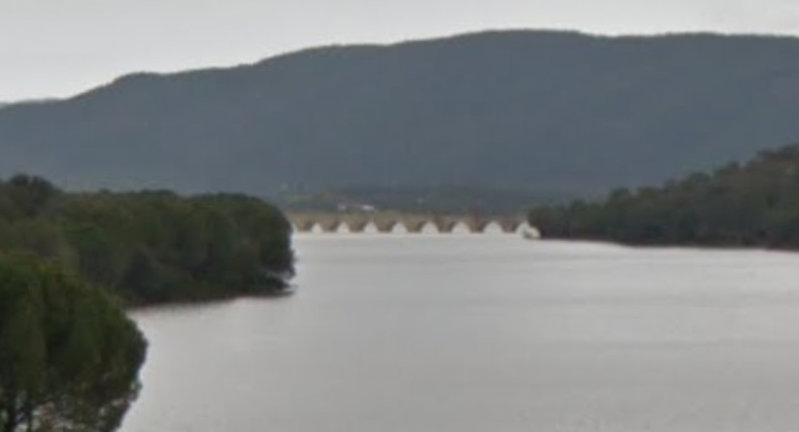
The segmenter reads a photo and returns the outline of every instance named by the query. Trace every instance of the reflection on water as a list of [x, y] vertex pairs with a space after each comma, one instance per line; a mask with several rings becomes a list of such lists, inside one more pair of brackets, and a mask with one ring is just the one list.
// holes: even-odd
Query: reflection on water
[[142, 311], [134, 315], [151, 341], [150, 358], [143, 373], [144, 389], [123, 428], [123, 432], [400, 431], [793, 431], [799, 423], [799, 260], [799, 255], [754, 251], [646, 250], [596, 244], [523, 241], [515, 236], [487, 235], [422, 236], [340, 234], [299, 236], [296, 241], [299, 259], [298, 292], [292, 297], [275, 300], [239, 300], [210, 305]]

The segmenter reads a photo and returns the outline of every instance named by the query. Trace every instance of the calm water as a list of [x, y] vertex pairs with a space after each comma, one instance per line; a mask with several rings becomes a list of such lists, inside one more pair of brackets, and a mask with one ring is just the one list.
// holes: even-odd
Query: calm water
[[796, 431], [799, 426], [799, 255], [753, 251], [643, 250], [593, 244], [524, 241], [514, 236], [451, 236], [310, 235], [296, 239], [299, 262], [298, 293], [281, 300], [240, 300], [207, 306], [143, 311], [134, 314], [152, 344], [143, 376], [144, 390], [126, 422], [123, 432], [300, 432], [638, 431]]

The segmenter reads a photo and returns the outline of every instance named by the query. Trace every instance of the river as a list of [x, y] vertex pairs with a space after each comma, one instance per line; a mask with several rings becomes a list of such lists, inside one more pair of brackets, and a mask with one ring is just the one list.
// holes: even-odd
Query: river
[[296, 295], [278, 299], [243, 299], [206, 305], [151, 309], [133, 313], [150, 342], [149, 358], [142, 372], [143, 392], [126, 419], [122, 432], [301, 432], [670, 431], [795, 431], [799, 422], [799, 255], [774, 252], [628, 248], [604, 244], [528, 241], [508, 235], [337, 235], [297, 236], [298, 270]]

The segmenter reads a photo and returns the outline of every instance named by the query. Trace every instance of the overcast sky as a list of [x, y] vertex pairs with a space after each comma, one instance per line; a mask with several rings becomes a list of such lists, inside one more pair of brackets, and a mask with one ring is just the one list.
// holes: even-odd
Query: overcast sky
[[71, 95], [133, 71], [169, 71], [210, 66], [248, 63], [273, 55], [306, 47], [336, 43], [371, 42], [390, 42], [489, 29], [524, 28], [551, 29], [573, 29], [602, 34], [643, 34], [689, 31], [713, 31], [729, 33], [771, 33], [799, 35], [799, 0], [394, 0], [0, 0], [0, 101]]

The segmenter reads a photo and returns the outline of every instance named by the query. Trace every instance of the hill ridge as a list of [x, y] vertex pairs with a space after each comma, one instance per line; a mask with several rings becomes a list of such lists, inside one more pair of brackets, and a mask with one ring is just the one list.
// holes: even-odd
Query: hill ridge
[[183, 192], [239, 191], [259, 195], [357, 187], [405, 187], [466, 186], [564, 192], [572, 195], [601, 193], [613, 187], [649, 184], [731, 159], [744, 159], [760, 150], [798, 140], [799, 128], [792, 115], [799, 111], [799, 37], [677, 34], [662, 36], [596, 36], [570, 31], [494, 31], [383, 45], [341, 45], [303, 50], [244, 65], [161, 74], [135, 73], [65, 100], [8, 106], [0, 111], [0, 176], [26, 171], [46, 176], [70, 188], [97, 189], [173, 188]]

